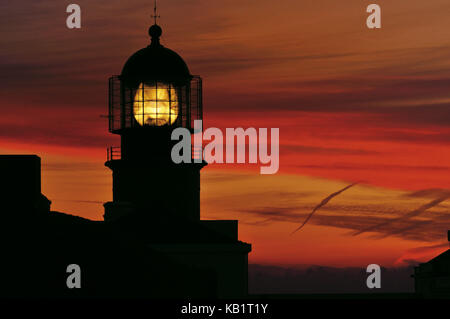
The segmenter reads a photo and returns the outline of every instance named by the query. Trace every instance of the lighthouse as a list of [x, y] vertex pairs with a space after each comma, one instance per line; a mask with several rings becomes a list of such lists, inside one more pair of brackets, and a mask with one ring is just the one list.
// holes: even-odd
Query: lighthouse
[[[178, 128], [184, 128], [195, 134], [194, 121], [203, 119], [202, 91], [202, 77], [192, 75], [187, 65], [181, 56], [161, 44], [162, 28], [156, 24], [149, 28], [150, 44], [135, 53], [125, 62], [121, 74], [109, 78], [109, 132], [120, 136], [121, 147], [109, 147], [106, 165], [112, 172], [113, 200], [104, 204], [105, 209], [104, 218], [105, 222], [121, 232], [138, 238], [149, 250], [149, 254], [156, 254], [176, 263], [180, 270], [195, 269], [206, 275], [194, 281], [204, 281], [183, 288], [183, 296], [239, 297], [247, 295], [248, 267], [248, 254], [251, 250], [251, 245], [238, 240], [238, 220], [200, 220], [200, 171], [208, 164], [201, 160], [193, 160], [188, 163], [173, 163], [171, 156], [172, 147], [178, 142], [171, 140], [172, 131]], [[198, 149], [190, 152], [191, 157], [198, 154]], [[162, 273], [162, 277], [171, 275]]]

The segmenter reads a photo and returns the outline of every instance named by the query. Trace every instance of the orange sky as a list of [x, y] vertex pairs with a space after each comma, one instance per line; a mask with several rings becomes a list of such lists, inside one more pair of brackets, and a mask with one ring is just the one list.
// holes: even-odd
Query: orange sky
[[[202, 218], [240, 219], [240, 238], [254, 245], [249, 261], [270, 264], [316, 264], [346, 266], [376, 263], [388, 266], [410, 260], [424, 260], [445, 249], [446, 231], [450, 227], [449, 200], [445, 200], [411, 218], [399, 218], [444, 195], [450, 187], [450, 39], [449, 1], [443, 0], [397, 2], [379, 0], [382, 11], [382, 30], [368, 30], [365, 26], [367, 0], [344, 1], [202, 1], [160, 0], [161, 24], [164, 30], [162, 43], [181, 54], [194, 74], [200, 74], [204, 80], [204, 110], [206, 127], [280, 127], [280, 172], [274, 176], [259, 176], [259, 166], [212, 165], [204, 169], [202, 179]], [[107, 113], [107, 78], [120, 72], [128, 56], [148, 43], [147, 31], [151, 7], [147, 1], [77, 1], [82, 9], [82, 30], [70, 30], [65, 27], [65, 4], [45, 0], [0, 4], [1, 63], [2, 67], [0, 98], [3, 113], [0, 122], [1, 153], [38, 153], [43, 159], [43, 192], [53, 201], [52, 209], [96, 219], [102, 219], [102, 203], [111, 199], [111, 175], [104, 165], [107, 145], [118, 145], [118, 140], [107, 133], [107, 120], [99, 116]], [[289, 235], [321, 199], [355, 181], [363, 183], [341, 194], [320, 210], [299, 233]], [[390, 219], [394, 221], [357, 236], [354, 232], [384, 223]]]

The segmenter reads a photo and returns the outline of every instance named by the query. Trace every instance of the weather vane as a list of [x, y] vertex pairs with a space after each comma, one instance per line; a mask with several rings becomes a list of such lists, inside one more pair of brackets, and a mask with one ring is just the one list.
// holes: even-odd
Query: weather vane
[[160, 15], [157, 15], [157, 0], [154, 0], [154, 14], [150, 16], [153, 18], [154, 18], [154, 23], [156, 26], [157, 22], [157, 18], [160, 18]]

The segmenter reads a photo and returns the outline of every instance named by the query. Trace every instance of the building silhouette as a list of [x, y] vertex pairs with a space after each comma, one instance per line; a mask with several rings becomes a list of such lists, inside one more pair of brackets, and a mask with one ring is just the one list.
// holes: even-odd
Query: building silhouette
[[[414, 269], [415, 289], [416, 293], [425, 298], [450, 298], [450, 248], [444, 252], [427, 262], [420, 265]], [[450, 242], [450, 230], [448, 233], [448, 239]]]
[[[40, 158], [34, 155], [0, 155], [0, 169], [3, 178], [0, 195], [2, 200], [1, 247], [3, 255], [0, 270], [6, 277], [0, 286], [0, 296], [5, 297], [140, 297], [168, 298], [175, 297], [244, 297], [247, 293], [248, 254], [251, 250], [251, 245], [238, 240], [238, 222], [234, 220], [209, 221], [200, 219], [200, 170], [208, 164], [201, 160], [190, 163], [174, 164], [171, 158], [171, 149], [175, 142], [171, 140], [171, 133], [176, 128], [183, 127], [193, 133], [194, 120], [202, 120], [202, 83], [200, 77], [191, 75], [187, 65], [177, 53], [164, 47], [159, 41], [163, 30], [155, 23], [149, 30], [151, 44], [132, 55], [125, 64], [121, 75], [110, 78], [109, 131], [121, 137], [121, 148], [109, 148], [107, 166], [113, 173], [113, 201], [104, 204], [104, 221], [93, 221], [50, 210], [50, 202], [41, 192]], [[66, 267], [75, 263], [81, 267], [81, 288], [68, 289]], [[202, 150], [193, 150], [190, 155], [194, 159]]]

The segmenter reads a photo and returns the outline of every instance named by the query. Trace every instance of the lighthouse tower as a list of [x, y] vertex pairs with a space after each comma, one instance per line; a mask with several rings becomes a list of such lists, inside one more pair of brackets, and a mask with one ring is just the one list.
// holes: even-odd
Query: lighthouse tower
[[[214, 287], [215, 294], [220, 297], [232, 297], [247, 295], [247, 282], [248, 254], [251, 250], [251, 245], [238, 240], [238, 224], [236, 220], [205, 221], [200, 219], [200, 170], [208, 164], [203, 161], [175, 164], [171, 158], [171, 150], [176, 141], [172, 141], [171, 136], [173, 130], [180, 127], [188, 129], [194, 134], [194, 120], [202, 120], [203, 115], [202, 100], [202, 79], [198, 76], [193, 76], [184, 60], [177, 53], [161, 45], [162, 28], [155, 23], [148, 29], [151, 40], [149, 45], [133, 54], [126, 62], [120, 75], [111, 77], [109, 81], [109, 131], [120, 136], [121, 146], [109, 148], [106, 166], [112, 170], [113, 180], [113, 201], [104, 204], [105, 210], [104, 218], [106, 223], [119, 227], [127, 227], [128, 236], [137, 236], [153, 252], [157, 252], [178, 263], [182, 267], [193, 267], [202, 269], [210, 275], [207, 283], [201, 287]], [[199, 153], [191, 151], [192, 158]]]
[[144, 210], [150, 214], [163, 210], [184, 219], [200, 220], [200, 171], [207, 163], [192, 163], [174, 164], [171, 158], [171, 150], [174, 143], [171, 139], [171, 133], [175, 128], [184, 127], [193, 132], [193, 120], [202, 120], [202, 81], [200, 77], [191, 75], [186, 63], [177, 53], [161, 45], [160, 40], [162, 29], [156, 24], [150, 27], [151, 44], [132, 55], [124, 65], [121, 75], [110, 78], [109, 129], [111, 133], [121, 135], [121, 148], [109, 148], [107, 165], [113, 172], [113, 202], [105, 205], [105, 221], [114, 220], [132, 210]]

